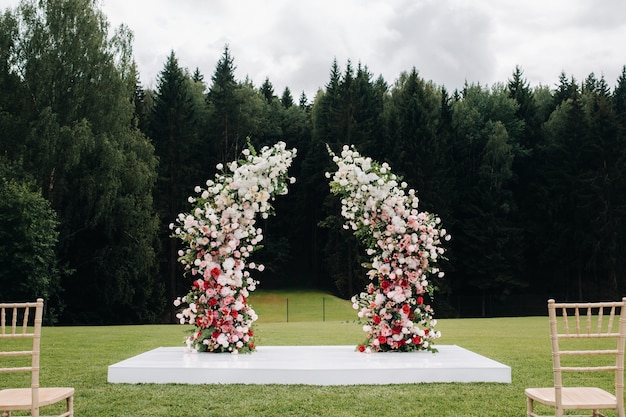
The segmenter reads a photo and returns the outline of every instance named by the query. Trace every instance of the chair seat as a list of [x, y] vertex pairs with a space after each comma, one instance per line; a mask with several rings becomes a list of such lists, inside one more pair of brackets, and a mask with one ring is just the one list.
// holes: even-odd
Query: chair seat
[[[564, 409], [613, 409], [617, 407], [617, 398], [612, 394], [599, 388], [593, 387], [564, 387], [562, 390], [562, 405]], [[556, 402], [555, 395], [555, 388], [552, 387], [548, 388], [529, 388], [525, 390], [526, 396], [534, 400], [547, 405], [555, 406]]]
[[[29, 410], [31, 406], [32, 396], [32, 390], [29, 388], [19, 388], [17, 389], [6, 389], [0, 391], [0, 410]], [[52, 388], [39, 388], [39, 406], [47, 406], [71, 397], [74, 395], [74, 388], [62, 387], [56, 387]]]

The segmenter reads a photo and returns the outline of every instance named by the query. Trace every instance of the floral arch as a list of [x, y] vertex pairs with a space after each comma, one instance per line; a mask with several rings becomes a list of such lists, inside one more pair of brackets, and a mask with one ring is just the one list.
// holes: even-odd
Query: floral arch
[[[179, 260], [194, 280], [189, 292], [173, 302], [181, 309], [177, 316], [181, 324], [191, 323], [195, 328], [186, 341], [188, 348], [194, 351], [244, 353], [255, 351], [253, 324], [258, 317], [246, 300], [258, 283], [250, 274], [250, 270], [262, 271], [264, 267], [247, 260], [263, 238], [262, 230], [256, 226], [256, 215], [266, 218], [274, 212], [271, 203], [277, 195], [287, 194], [289, 183], [296, 181], [287, 172], [296, 154], [296, 149], [288, 150], [282, 141], [262, 149], [257, 153], [251, 146], [243, 152], [243, 159], [218, 168], [215, 179], [207, 181], [206, 188], [196, 187], [196, 195], [189, 198], [192, 208], [189, 213], [181, 213], [170, 227], [174, 236], [182, 241], [184, 249], [179, 252]], [[400, 183], [387, 164], [381, 164], [359, 155], [354, 148], [344, 147], [339, 157], [330, 152], [338, 168], [334, 175], [329, 174], [331, 192], [342, 197], [342, 214], [345, 219], [345, 228], [351, 229], [366, 247], [371, 260], [368, 274], [372, 282], [352, 300], [366, 334], [366, 341], [358, 347], [359, 352], [433, 350], [433, 340], [440, 337], [430, 304], [435, 288], [431, 278], [441, 278], [444, 274], [434, 265], [444, 252], [440, 240], [449, 238], [436, 215], [417, 211], [418, 200], [414, 190], [405, 191], [406, 183]]]

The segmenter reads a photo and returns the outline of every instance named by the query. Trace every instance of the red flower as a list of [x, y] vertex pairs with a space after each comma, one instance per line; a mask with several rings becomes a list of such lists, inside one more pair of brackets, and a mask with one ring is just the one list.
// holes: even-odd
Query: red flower
[[392, 333], [395, 334], [400, 334], [402, 330], [403, 329], [399, 326], [394, 326], [392, 329]]
[[251, 338], [254, 334], [254, 333], [252, 329], [249, 329], [248, 334]]
[[237, 318], [239, 314], [238, 311], [233, 309], [232, 311], [231, 309], [230, 316], [233, 317], [235, 319]]
[[380, 324], [381, 320], [380, 316], [376, 315], [372, 316], [372, 322], [375, 324]]
[[380, 283], [380, 287], [385, 291], [388, 290], [391, 285], [391, 284], [388, 280], [384, 280]]
[[423, 305], [424, 303], [424, 298], [422, 296], [418, 296], [417, 299], [418, 306], [419, 305]]
[[385, 344], [387, 341], [386, 337], [381, 335], [379, 337], [378, 335], [378, 340], [381, 345]]
[[419, 345], [421, 342], [421, 338], [419, 336], [415, 336], [412, 338], [412, 342], [417, 345]]
[[213, 267], [210, 272], [212, 277], [214, 278], [218, 278], [220, 276], [221, 272], [219, 268], [217, 267]]
[[217, 305], [218, 302], [216, 298], [214, 297], [209, 299], [209, 306], [213, 306]]
[[359, 345], [358, 347], [358, 351], [360, 352], [364, 352], [365, 350], [365, 346], [363, 345]]
[[250, 349], [254, 349], [255, 348], [255, 344], [253, 343], [249, 343], [249, 347]]
[[403, 304], [402, 307], [402, 311], [405, 315], [409, 315], [410, 311], [411, 311], [410, 307], [411, 306], [407, 304]]

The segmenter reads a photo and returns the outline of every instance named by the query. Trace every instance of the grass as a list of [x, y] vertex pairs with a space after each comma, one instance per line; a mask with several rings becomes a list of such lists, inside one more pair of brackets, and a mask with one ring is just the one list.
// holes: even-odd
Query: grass
[[[88, 327], [44, 327], [42, 343], [42, 386], [63, 385], [76, 387], [75, 406], [76, 416], [104, 417], [121, 416], [145, 417], [198, 416], [299, 416], [420, 416], [424, 417], [453, 416], [525, 416], [524, 387], [551, 385], [551, 363], [547, 319], [542, 316], [516, 318], [468, 319], [442, 319], [437, 327], [444, 333], [438, 344], [455, 344], [511, 366], [513, 383], [444, 383], [424, 384], [335, 386], [277, 385], [243, 385], [107, 384], [107, 370], [109, 365], [156, 347], [181, 345], [187, 326], [165, 325]], [[256, 325], [257, 345], [272, 345], [359, 344], [364, 336], [349, 302], [333, 299], [344, 315], [328, 321], [291, 321], [295, 317], [307, 318], [304, 313], [290, 314], [290, 321], [286, 322], [281, 297], [288, 297], [290, 305], [318, 316], [320, 297], [332, 297], [318, 292], [258, 292], [249, 300], [261, 317]], [[0, 387], [13, 383], [2, 376]]]

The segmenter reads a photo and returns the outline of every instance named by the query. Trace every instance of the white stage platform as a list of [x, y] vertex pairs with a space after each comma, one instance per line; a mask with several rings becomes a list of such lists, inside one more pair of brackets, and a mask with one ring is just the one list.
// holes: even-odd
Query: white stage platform
[[433, 382], [488, 382], [511, 383], [511, 368], [500, 363], [455, 345], [437, 345], [438, 353], [425, 352], [379, 353], [357, 353], [354, 346], [258, 346], [256, 353], [236, 355], [225, 353], [190, 353], [183, 347], [160, 347], [112, 365], [108, 369], [108, 383], [170, 383], [193, 384], [296, 384], [319, 385], [392, 384]]

